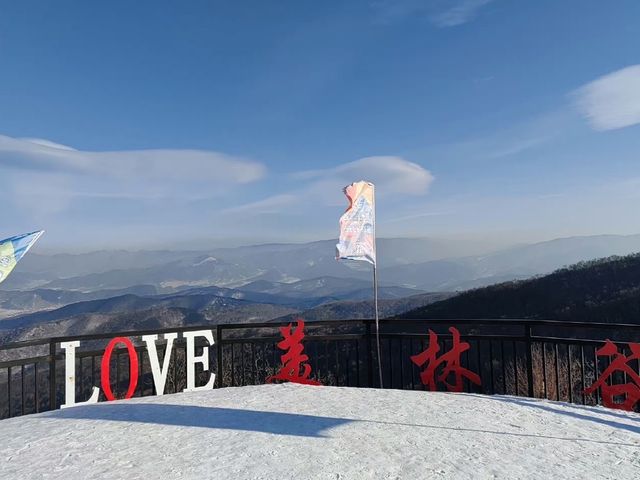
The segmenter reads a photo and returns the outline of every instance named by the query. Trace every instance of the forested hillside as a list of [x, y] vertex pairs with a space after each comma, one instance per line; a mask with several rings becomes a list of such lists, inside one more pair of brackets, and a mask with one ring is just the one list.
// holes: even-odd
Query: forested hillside
[[468, 291], [449, 299], [412, 310], [402, 315], [403, 318], [538, 318], [598, 322], [640, 323], [640, 253], [623, 257], [613, 257], [587, 262], [583, 262], [556, 271], [548, 275], [527, 280], [502, 283], [487, 287]]

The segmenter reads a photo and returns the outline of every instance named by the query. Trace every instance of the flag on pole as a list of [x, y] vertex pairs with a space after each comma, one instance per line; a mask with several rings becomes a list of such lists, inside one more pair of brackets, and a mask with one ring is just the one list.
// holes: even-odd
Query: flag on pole
[[18, 262], [28, 251], [44, 232], [43, 230], [13, 237], [0, 241], [0, 282], [4, 281], [12, 271]]
[[349, 200], [350, 205], [340, 219], [340, 234], [336, 257], [337, 259], [360, 260], [376, 265], [375, 218], [375, 197], [374, 184], [364, 181], [359, 181], [346, 186], [343, 191]]
[[375, 213], [375, 188], [373, 182], [359, 181], [346, 186], [343, 191], [351, 203], [340, 219], [340, 233], [336, 256], [337, 260], [344, 259], [365, 261], [373, 265], [373, 286], [377, 352], [379, 379], [379, 387], [383, 388], [383, 380], [381, 358], [380, 336], [378, 302], [378, 288], [376, 256]]

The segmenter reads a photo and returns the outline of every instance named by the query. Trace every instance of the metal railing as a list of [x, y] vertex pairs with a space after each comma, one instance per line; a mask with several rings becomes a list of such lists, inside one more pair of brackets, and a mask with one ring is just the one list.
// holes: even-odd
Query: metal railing
[[[482, 382], [478, 385], [465, 381], [464, 390], [473, 393], [515, 395], [593, 405], [601, 403], [599, 391], [589, 394], [584, 392], [607, 368], [610, 358], [596, 356], [596, 351], [607, 338], [615, 341], [622, 354], [629, 354], [628, 342], [640, 342], [640, 325], [507, 319], [393, 320], [380, 321], [381, 354], [384, 388], [424, 389], [420, 378], [421, 368], [411, 362], [410, 356], [420, 353], [429, 346], [428, 329], [437, 333], [440, 356], [452, 348], [452, 337], [448, 330], [452, 325], [460, 331], [462, 341], [471, 347], [460, 356], [460, 366], [479, 375]], [[141, 337], [148, 334], [159, 334], [158, 355], [162, 364], [164, 351], [161, 333], [213, 330], [216, 344], [209, 346], [209, 370], [217, 375], [215, 388], [260, 384], [280, 369], [282, 352], [276, 345], [282, 338], [278, 328], [287, 324], [252, 323], [196, 326], [43, 339], [0, 345], [0, 419], [55, 409], [64, 401], [64, 353], [60, 347], [60, 342], [81, 341], [81, 346], [76, 351], [76, 398], [78, 402], [88, 399], [93, 386], [100, 386], [100, 362], [106, 344], [114, 337], [129, 337], [134, 344], [139, 360], [138, 382], [133, 396], [155, 395], [155, 391], [148, 354]], [[378, 388], [374, 324], [372, 320], [341, 320], [337, 321], [307, 322], [305, 327], [304, 352], [312, 369], [311, 377], [327, 385]], [[186, 387], [186, 344], [180, 334], [173, 347], [165, 393], [180, 393]], [[110, 365], [111, 386], [116, 396], [125, 394], [129, 381], [129, 357], [125, 348], [115, 348]], [[629, 382], [625, 373], [617, 373], [607, 380], [611, 383]], [[196, 372], [198, 385], [206, 383], [209, 374], [200, 368]], [[631, 360], [628, 365], [636, 372], [640, 372], [639, 360]]]

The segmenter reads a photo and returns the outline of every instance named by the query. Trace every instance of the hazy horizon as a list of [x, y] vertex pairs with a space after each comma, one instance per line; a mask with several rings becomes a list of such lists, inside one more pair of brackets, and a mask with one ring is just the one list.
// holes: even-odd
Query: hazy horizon
[[[206, 253], [217, 249], [230, 249], [276, 245], [303, 245], [326, 242], [337, 242], [337, 238], [320, 238], [311, 240], [287, 241], [275, 239], [262, 241], [247, 239], [192, 239], [179, 242], [131, 244], [129, 245], [99, 244], [82, 247], [64, 246], [52, 246], [45, 243], [36, 244], [33, 248], [32, 253], [45, 255], [68, 254], [84, 254], [105, 251], [126, 251], [130, 252], [155, 251], [189, 251]], [[447, 243], [461, 252], [454, 256], [463, 256], [484, 254], [520, 246], [540, 244], [550, 242], [575, 238], [610, 237], [630, 237], [639, 236], [640, 232], [625, 234], [607, 233], [584, 235], [553, 236], [536, 238], [525, 236], [518, 240], [502, 240], [498, 238], [461, 235], [457, 236], [412, 236], [378, 237], [378, 242], [393, 240], [421, 240], [437, 242], [443, 244]]]

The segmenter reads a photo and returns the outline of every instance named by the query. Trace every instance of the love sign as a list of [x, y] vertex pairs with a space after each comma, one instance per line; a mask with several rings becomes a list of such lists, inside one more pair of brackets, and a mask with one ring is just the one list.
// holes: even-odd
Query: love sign
[[[211, 373], [208, 382], [202, 386], [196, 386], [195, 366], [200, 363], [204, 371], [209, 371], [209, 346], [204, 346], [201, 355], [195, 355], [195, 344], [197, 338], [204, 338], [211, 345], [215, 344], [212, 330], [200, 330], [183, 332], [182, 335], [186, 342], [187, 387], [182, 391], [189, 392], [212, 389], [215, 382], [216, 373]], [[111, 340], [105, 349], [101, 364], [101, 387], [108, 401], [115, 400], [110, 381], [110, 364], [113, 351], [119, 344], [126, 347], [129, 358], [130, 371], [128, 388], [124, 398], [132, 398], [137, 385], [139, 360], [134, 345], [128, 337], [116, 337]], [[154, 385], [157, 395], [163, 395], [165, 387], [173, 345], [178, 336], [177, 332], [163, 334], [166, 343], [162, 367], [160, 365], [156, 343], [158, 335], [154, 334], [142, 336], [150, 361]], [[60, 342], [61, 347], [65, 352], [65, 402], [60, 408], [97, 403], [101, 389], [94, 386], [90, 398], [82, 402], [76, 402], [75, 393], [75, 362], [76, 358], [75, 351], [80, 345], [80, 341]]]

